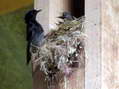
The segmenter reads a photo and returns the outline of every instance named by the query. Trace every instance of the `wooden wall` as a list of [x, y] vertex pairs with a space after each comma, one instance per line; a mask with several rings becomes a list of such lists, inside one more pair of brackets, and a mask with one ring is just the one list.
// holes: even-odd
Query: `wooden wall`
[[102, 0], [102, 8], [101, 13], [102, 19], [101, 17], [102, 21], [102, 40], [101, 38], [102, 45], [101, 50], [102, 48], [102, 89], [119, 89], [119, 1], [117, 0]]

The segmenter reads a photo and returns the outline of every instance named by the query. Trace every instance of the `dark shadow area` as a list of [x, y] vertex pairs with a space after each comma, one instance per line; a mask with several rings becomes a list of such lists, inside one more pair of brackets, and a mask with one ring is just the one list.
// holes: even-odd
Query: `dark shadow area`
[[85, 12], [85, 0], [71, 0], [71, 5], [70, 3], [71, 7], [71, 11], [73, 16], [78, 17], [84, 16]]

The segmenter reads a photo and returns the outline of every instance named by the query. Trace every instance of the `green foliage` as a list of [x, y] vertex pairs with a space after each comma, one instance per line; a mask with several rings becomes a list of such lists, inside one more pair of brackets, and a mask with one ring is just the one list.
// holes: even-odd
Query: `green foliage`
[[21, 8], [23, 9], [4, 15], [2, 16], [0, 16], [0, 89], [32, 89], [31, 77], [31, 71], [29, 67], [25, 65], [26, 60], [25, 53], [26, 46], [25, 48], [26, 41], [25, 43], [25, 31], [24, 16], [27, 10], [32, 8], [32, 6], [29, 7], [25, 9]]

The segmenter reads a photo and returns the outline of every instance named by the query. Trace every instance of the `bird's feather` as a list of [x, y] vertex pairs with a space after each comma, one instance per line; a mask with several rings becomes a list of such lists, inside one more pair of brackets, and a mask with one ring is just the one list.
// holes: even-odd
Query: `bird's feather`
[[32, 10], [28, 12], [25, 17], [25, 22], [27, 26], [26, 34], [27, 46], [27, 63], [28, 65], [31, 59], [32, 54], [31, 54], [30, 50], [31, 48], [31, 44], [35, 45], [36, 46], [40, 46], [41, 43], [44, 37], [44, 33], [43, 35], [44, 31], [42, 27], [36, 20], [36, 16], [39, 11], [42, 11], [40, 10], [36, 11], [38, 10]]

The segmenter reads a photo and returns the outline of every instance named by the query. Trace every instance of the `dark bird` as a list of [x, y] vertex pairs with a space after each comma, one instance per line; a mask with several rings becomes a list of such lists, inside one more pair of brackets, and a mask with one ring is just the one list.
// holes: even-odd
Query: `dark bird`
[[59, 18], [69, 20], [74, 20], [75, 18], [76, 17], [72, 16], [70, 12], [63, 12], [62, 16], [57, 17]]
[[32, 10], [27, 13], [26, 12], [25, 18], [25, 22], [27, 27], [26, 32], [27, 47], [27, 63], [28, 65], [31, 59], [31, 51], [30, 53], [31, 44], [35, 46], [41, 47], [40, 46], [44, 38], [44, 31], [41, 25], [36, 21], [36, 17], [38, 13], [39, 12], [42, 10], [36, 10], [34, 9]]

